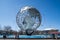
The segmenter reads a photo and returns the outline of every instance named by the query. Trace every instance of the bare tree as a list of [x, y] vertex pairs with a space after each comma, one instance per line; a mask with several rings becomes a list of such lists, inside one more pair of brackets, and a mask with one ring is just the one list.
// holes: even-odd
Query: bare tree
[[0, 23], [0, 30], [2, 30], [2, 27]]
[[4, 30], [7, 31], [13, 30], [11, 28], [11, 26], [7, 25], [9, 26], [4, 26]]

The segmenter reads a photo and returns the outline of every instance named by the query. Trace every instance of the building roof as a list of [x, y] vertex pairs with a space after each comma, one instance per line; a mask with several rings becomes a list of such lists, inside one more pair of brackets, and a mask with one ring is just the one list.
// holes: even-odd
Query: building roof
[[45, 28], [47, 29], [43, 29], [46, 30], [58, 30], [55, 28]]

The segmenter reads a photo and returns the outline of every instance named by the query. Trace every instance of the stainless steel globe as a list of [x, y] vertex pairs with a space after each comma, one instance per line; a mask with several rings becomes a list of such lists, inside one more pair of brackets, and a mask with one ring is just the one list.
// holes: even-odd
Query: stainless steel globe
[[[26, 7], [21, 8], [17, 14], [16, 19], [16, 20], [18, 27], [21, 27], [19, 28], [23, 31], [29, 30], [27, 29], [32, 30], [34, 31], [35, 30], [40, 26], [41, 22], [41, 17], [40, 13], [36, 8], [28, 6], [24, 6]], [[32, 31], [31, 30], [31, 32], [32, 32]]]

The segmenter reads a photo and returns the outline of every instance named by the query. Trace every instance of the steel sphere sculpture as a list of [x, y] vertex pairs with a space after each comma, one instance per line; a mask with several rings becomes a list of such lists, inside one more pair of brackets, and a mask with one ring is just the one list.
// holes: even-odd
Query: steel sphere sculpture
[[28, 6], [24, 6], [26, 7], [21, 8], [17, 14], [16, 19], [16, 20], [18, 27], [20, 27], [21, 30], [26, 32], [27, 35], [31, 35], [33, 32], [34, 31], [40, 26], [41, 22], [41, 17], [40, 13], [36, 8]]

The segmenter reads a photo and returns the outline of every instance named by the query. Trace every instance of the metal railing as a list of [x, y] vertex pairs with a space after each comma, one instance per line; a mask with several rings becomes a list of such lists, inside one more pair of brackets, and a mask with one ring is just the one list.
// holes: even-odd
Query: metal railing
[[40, 35], [30, 35], [32, 36], [24, 35], [0, 35], [0, 39], [3, 38], [1, 39], [6, 38], [10, 38], [8, 39], [13, 38], [13, 39], [20, 38], [34, 38], [45, 39], [59, 39], [60, 38], [60, 34], [42, 34]]

